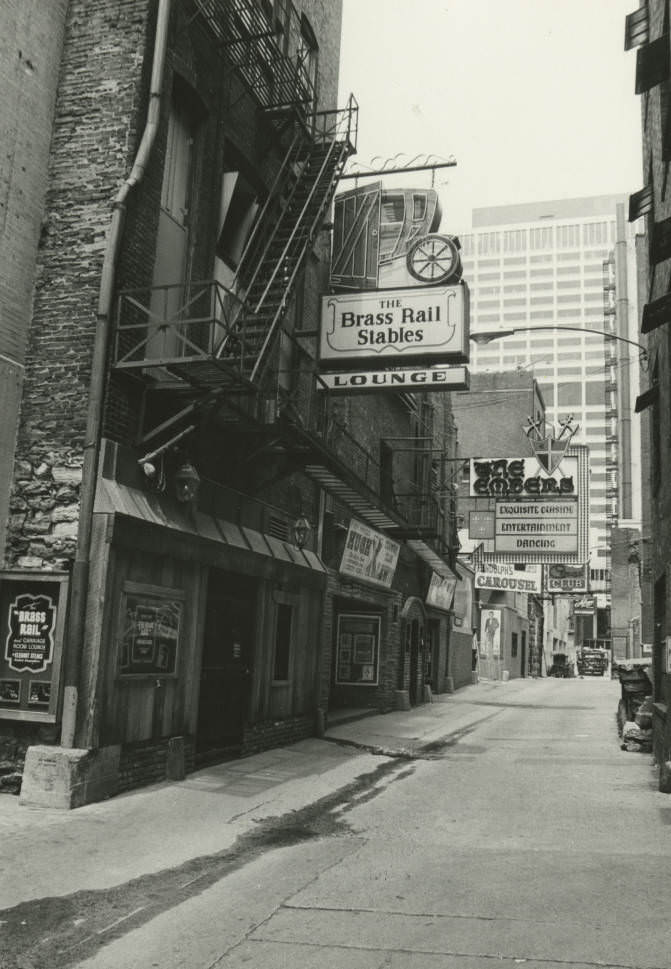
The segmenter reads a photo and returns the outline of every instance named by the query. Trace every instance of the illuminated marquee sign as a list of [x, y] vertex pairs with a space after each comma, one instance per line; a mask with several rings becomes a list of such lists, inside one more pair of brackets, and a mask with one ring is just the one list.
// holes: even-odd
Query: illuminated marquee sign
[[470, 459], [470, 497], [478, 499], [478, 514], [484, 521], [479, 533], [478, 563], [502, 561], [518, 564], [556, 564], [579, 565], [587, 560], [589, 553], [589, 472], [588, 449], [585, 445], [573, 445], [563, 451], [560, 459], [556, 449], [547, 449], [545, 454], [538, 447], [534, 457], [514, 458]]
[[494, 497], [545, 498], [556, 496], [575, 496], [577, 492], [577, 477], [578, 463], [576, 457], [565, 457], [559, 466], [550, 473], [541, 466], [536, 458], [527, 457], [514, 459], [494, 459], [488, 460], [472, 459], [470, 463], [470, 497]]
[[578, 502], [574, 497], [561, 500], [537, 501], [496, 501], [496, 527], [495, 550], [503, 552], [557, 552], [578, 553]]
[[410, 364], [419, 360], [468, 363], [469, 317], [468, 289], [465, 283], [449, 286], [326, 295], [322, 300], [320, 347], [320, 361], [330, 367], [357, 364], [377, 368]]

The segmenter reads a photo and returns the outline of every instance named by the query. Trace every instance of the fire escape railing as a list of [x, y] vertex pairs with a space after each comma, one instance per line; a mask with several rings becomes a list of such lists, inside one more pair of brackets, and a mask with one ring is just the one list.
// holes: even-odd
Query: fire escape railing
[[[216, 348], [226, 336], [233, 332], [241, 300], [233, 291], [213, 279], [182, 284], [177, 284], [120, 290], [117, 299], [115, 345], [115, 366], [119, 369], [135, 369], [212, 359]], [[247, 350], [244, 335], [236, 331], [235, 353], [238, 369], [244, 365]]]
[[199, 22], [217, 42], [223, 56], [237, 72], [249, 91], [265, 110], [302, 106], [308, 114], [314, 105], [316, 92], [314, 65], [316, 50], [307, 34], [301, 14], [290, 0], [269, 0], [266, 4], [254, 0], [191, 0], [192, 20]]

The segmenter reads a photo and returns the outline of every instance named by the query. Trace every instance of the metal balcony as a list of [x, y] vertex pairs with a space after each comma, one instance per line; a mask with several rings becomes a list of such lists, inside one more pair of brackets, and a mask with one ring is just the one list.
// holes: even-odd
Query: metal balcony
[[309, 115], [314, 109], [316, 93], [316, 68], [317, 44], [307, 20], [289, 0], [189, 0], [191, 19], [200, 24], [218, 45], [222, 56], [240, 78], [248, 91], [265, 111], [274, 112], [289, 109], [300, 110]]

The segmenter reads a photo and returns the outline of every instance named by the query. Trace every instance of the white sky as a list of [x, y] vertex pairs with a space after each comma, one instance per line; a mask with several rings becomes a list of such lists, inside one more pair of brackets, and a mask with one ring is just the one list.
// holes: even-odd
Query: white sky
[[[472, 207], [601, 194], [631, 193], [642, 187], [640, 96], [634, 95], [635, 51], [624, 52], [624, 17], [638, 6], [638, 0], [344, 0], [339, 106], [352, 92], [360, 105], [357, 163], [368, 164], [374, 156], [427, 153], [456, 157], [457, 167], [435, 172], [443, 206], [442, 231], [459, 231], [470, 226]], [[430, 186], [430, 173], [414, 173], [388, 185]]]

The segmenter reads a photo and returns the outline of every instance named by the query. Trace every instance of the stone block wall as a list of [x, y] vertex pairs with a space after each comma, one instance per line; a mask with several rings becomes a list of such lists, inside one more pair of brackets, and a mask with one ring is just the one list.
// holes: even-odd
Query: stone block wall
[[3, 416], [0, 426], [0, 550], [4, 547], [11, 486], [16, 431], [28, 332], [31, 315], [36, 262], [42, 226], [54, 104], [60, 64], [67, 1], [57, 0], [46, 4], [38, 0], [5, 0], [0, 6], [0, 84], [3, 94], [0, 104], [0, 131], [3, 135], [0, 156], [0, 409]]
[[77, 535], [79, 490], [100, 276], [113, 199], [126, 174], [135, 148], [136, 117], [140, 95], [139, 81], [146, 45], [149, 0], [72, 0], [67, 13], [59, 87], [55, 107], [44, 221], [38, 258], [32, 320], [29, 332], [5, 560], [8, 566], [39, 567], [73, 554]]

